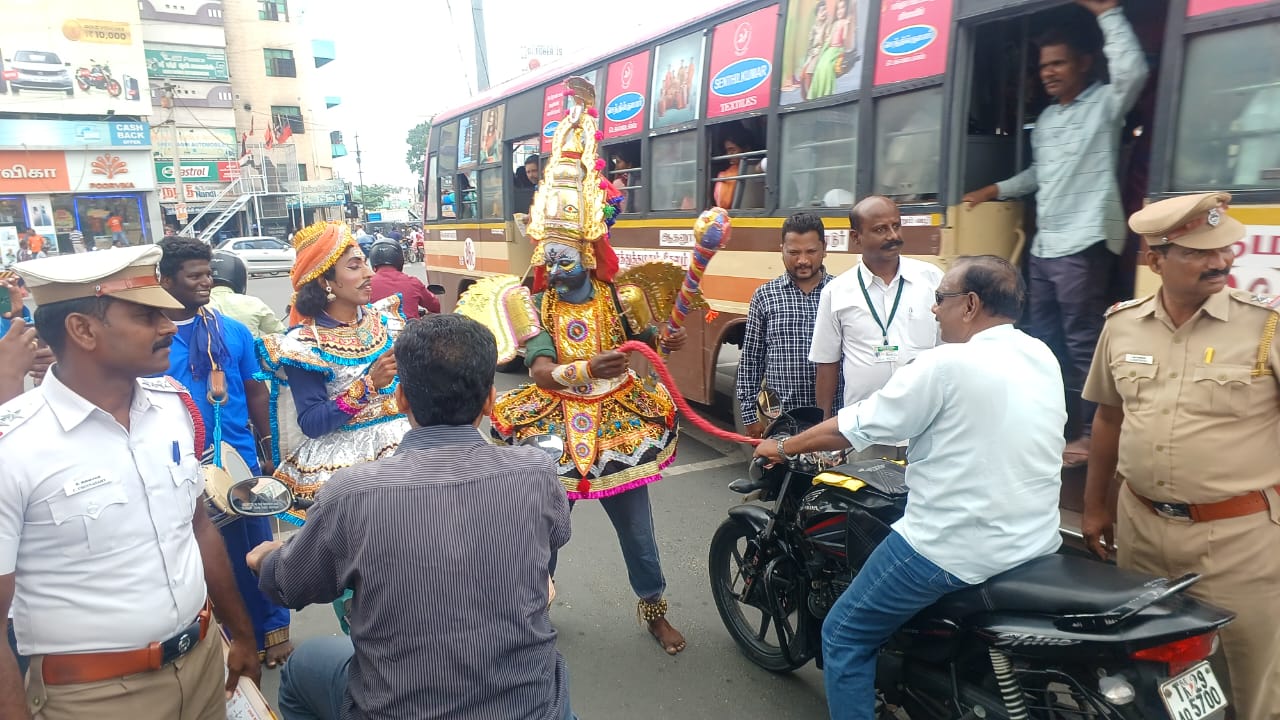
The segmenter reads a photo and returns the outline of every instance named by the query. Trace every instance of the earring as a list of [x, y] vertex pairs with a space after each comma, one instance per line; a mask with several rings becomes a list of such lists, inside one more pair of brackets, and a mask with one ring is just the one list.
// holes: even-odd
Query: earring
[[327, 286], [326, 289], [327, 294], [326, 298], [328, 301], [332, 301], [336, 299], [336, 295], [332, 291], [332, 287]]

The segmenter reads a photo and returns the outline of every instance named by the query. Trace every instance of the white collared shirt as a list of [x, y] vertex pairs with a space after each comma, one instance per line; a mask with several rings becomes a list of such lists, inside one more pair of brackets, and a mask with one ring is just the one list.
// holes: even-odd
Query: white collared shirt
[[[809, 356], [811, 363], [833, 363], [843, 360], [844, 406], [852, 405], [882, 388], [896, 370], [908, 363], [922, 351], [940, 343], [938, 324], [932, 310], [934, 294], [944, 274], [942, 270], [928, 262], [900, 257], [898, 274], [887, 284], [873, 273], [861, 262], [829, 283], [822, 293]], [[904, 284], [900, 305], [888, 327], [888, 344], [898, 347], [897, 361], [876, 363], [875, 347], [885, 344], [884, 333], [873, 317], [858, 281], [860, 274], [881, 322], [887, 322], [900, 284]]]
[[143, 647], [170, 638], [193, 621], [206, 599], [203, 565], [191, 524], [203, 487], [195, 449], [192, 419], [177, 392], [148, 390], [168, 380], [139, 380], [130, 407], [130, 427], [127, 431], [112, 416], [69, 389], [51, 369], [41, 386], [0, 406], [0, 550], [0, 575], [17, 573], [13, 613], [19, 652], [29, 655], [112, 651]]
[[838, 414], [839, 429], [856, 450], [902, 438], [910, 439], [906, 480], [910, 492], [904, 517], [892, 526], [917, 552], [967, 583], [977, 583], [1058, 548], [1061, 455], [1065, 444], [1062, 431], [1066, 418], [1063, 384], [1057, 359], [1046, 345], [1007, 324], [976, 333], [967, 343], [945, 344], [919, 355], [914, 362], [900, 369], [882, 390]]

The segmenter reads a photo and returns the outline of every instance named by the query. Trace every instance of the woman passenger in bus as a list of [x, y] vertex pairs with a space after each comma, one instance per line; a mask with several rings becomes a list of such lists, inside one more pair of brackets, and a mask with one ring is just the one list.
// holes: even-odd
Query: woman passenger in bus
[[[753, 196], [754, 187], [757, 183], [753, 180], [744, 181], [743, 195], [735, 206], [735, 192], [738, 180], [714, 182], [712, 190], [712, 205], [729, 210], [733, 209], [758, 207], [760, 204]], [[735, 124], [728, 131], [723, 141], [724, 155], [737, 155], [755, 150], [754, 141], [748, 132]], [[733, 158], [727, 161], [727, 166], [716, 174], [716, 178], [726, 178], [759, 173], [761, 166], [756, 158]]]

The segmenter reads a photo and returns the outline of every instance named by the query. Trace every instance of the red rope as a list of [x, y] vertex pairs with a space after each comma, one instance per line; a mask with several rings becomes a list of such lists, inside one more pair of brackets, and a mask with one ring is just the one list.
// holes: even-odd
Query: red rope
[[695, 412], [679, 390], [666, 364], [656, 351], [648, 345], [639, 341], [631, 340], [618, 347], [618, 351], [624, 353], [633, 351], [641, 353], [652, 365], [671, 394], [680, 412], [697, 427], [713, 437], [732, 442], [759, 445], [762, 441], [719, 428]]

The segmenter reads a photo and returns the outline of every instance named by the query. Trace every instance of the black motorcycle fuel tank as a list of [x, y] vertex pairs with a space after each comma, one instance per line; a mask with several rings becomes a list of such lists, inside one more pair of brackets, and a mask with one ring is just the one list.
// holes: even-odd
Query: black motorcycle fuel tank
[[806, 537], [818, 552], [846, 560], [851, 568], [861, 567], [869, 555], [888, 534], [892, 524], [902, 517], [906, 504], [905, 470], [900, 464], [884, 460], [871, 460], [845, 464], [819, 474], [814, 479], [814, 488], [802, 499], [797, 515], [797, 520]]

